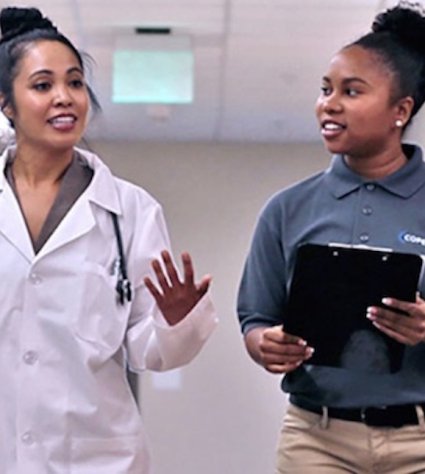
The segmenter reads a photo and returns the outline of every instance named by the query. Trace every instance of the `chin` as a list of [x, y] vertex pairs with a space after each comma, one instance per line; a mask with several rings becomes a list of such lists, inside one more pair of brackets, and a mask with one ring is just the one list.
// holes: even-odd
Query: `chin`
[[75, 146], [81, 141], [81, 136], [70, 136], [68, 137], [63, 137], [60, 139], [51, 141], [51, 145], [52, 147], [65, 149], [74, 147]]
[[325, 141], [324, 145], [328, 152], [332, 154], [344, 154], [346, 153], [346, 149], [343, 147], [342, 147], [339, 145], [326, 142]]

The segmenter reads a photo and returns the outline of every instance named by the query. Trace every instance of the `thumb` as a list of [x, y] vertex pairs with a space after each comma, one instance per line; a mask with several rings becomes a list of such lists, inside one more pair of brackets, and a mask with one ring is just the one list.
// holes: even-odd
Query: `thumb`
[[211, 275], [205, 275], [197, 286], [197, 290], [201, 297], [202, 296], [208, 291], [208, 290], [211, 283], [212, 279]]

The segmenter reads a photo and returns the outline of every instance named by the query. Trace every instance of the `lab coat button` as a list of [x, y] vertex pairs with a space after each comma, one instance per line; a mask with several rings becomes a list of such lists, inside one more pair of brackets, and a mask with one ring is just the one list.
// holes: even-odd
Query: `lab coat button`
[[23, 355], [23, 359], [25, 363], [29, 365], [33, 365], [37, 362], [38, 358], [37, 352], [29, 350], [31, 351], [24, 352], [26, 353]]
[[30, 276], [30, 280], [34, 285], [38, 285], [42, 282], [42, 278], [37, 274], [36, 273], [32, 273]]
[[22, 442], [27, 445], [30, 445], [34, 443], [34, 438], [31, 432], [30, 431], [26, 431], [21, 437]]

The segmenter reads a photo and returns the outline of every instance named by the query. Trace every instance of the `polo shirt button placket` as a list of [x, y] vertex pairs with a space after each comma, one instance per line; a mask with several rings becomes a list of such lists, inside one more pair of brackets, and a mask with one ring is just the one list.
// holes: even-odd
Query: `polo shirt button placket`
[[371, 206], [367, 205], [366, 205], [362, 208], [362, 212], [365, 216], [369, 216], [372, 215], [373, 211]]
[[363, 244], [368, 242], [370, 237], [368, 233], [362, 233], [360, 236], [360, 242], [363, 243]]

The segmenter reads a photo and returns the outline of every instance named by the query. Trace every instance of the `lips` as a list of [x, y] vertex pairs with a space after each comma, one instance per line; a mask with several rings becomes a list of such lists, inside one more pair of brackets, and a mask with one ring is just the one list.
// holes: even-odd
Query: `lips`
[[48, 123], [52, 125], [55, 129], [62, 130], [68, 130], [73, 127], [76, 121], [77, 121], [77, 117], [76, 116], [71, 114], [66, 114], [68, 115], [61, 115], [53, 117], [48, 120]]
[[347, 128], [346, 125], [340, 123], [332, 120], [325, 120], [321, 122], [321, 132], [323, 137], [328, 138], [333, 138], [339, 135]]

